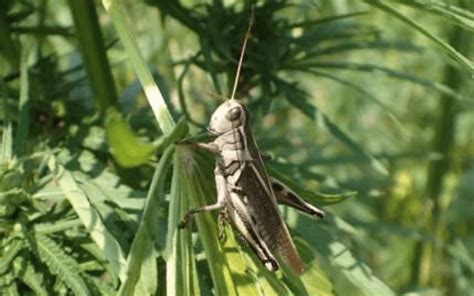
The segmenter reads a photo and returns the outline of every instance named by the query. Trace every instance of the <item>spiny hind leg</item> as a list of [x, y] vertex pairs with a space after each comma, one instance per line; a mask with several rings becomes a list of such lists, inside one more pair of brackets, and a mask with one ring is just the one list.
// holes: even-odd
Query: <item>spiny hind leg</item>
[[271, 178], [271, 182], [272, 188], [278, 203], [283, 204], [289, 206], [306, 213], [314, 217], [324, 218], [325, 214], [322, 210], [312, 205], [305, 201], [300, 197], [292, 190], [282, 182], [274, 178]]
[[255, 225], [253, 225], [245, 214], [240, 214], [233, 210], [231, 214], [232, 216], [231, 220], [233, 225], [238, 232], [241, 238], [252, 250], [257, 257], [268, 270], [273, 272], [279, 269], [279, 266], [277, 261], [270, 251], [266, 243], [261, 237], [256, 229]]

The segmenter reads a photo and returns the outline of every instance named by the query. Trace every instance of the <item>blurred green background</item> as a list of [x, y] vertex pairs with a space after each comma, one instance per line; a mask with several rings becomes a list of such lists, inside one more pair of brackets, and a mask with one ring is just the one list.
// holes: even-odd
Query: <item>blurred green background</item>
[[[0, 156], [0, 295], [419, 295], [472, 295], [474, 288], [474, 64], [474, 2], [467, 0], [428, 1], [424, 0], [348, 0], [187, 1], [0, 0], [0, 109], [2, 138]], [[176, 225], [188, 209], [214, 202], [213, 156], [174, 143], [185, 137], [208, 139], [204, 134], [211, 112], [230, 95], [240, 52], [252, 9], [255, 16], [236, 95], [249, 109], [253, 131], [262, 153], [269, 156], [268, 170], [313, 204], [323, 207], [329, 216], [321, 222], [281, 207], [307, 271], [298, 278], [285, 269], [272, 274], [262, 268], [247, 246], [227, 226], [225, 242], [217, 238], [216, 214], [202, 214], [190, 228], [177, 232]]]

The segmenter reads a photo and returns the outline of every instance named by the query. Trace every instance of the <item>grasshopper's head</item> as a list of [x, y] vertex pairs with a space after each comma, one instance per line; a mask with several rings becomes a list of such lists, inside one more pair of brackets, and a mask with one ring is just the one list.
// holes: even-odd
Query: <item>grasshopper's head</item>
[[208, 130], [215, 135], [220, 135], [225, 133], [231, 130], [239, 127], [244, 125], [246, 121], [247, 113], [244, 106], [236, 100], [232, 99], [226, 101], [219, 106], [214, 112], [211, 117], [211, 118]]

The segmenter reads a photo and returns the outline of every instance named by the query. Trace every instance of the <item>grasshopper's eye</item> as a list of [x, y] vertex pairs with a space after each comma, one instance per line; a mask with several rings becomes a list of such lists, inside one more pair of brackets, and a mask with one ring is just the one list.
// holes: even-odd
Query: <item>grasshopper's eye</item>
[[230, 121], [234, 121], [239, 119], [241, 117], [242, 113], [242, 112], [241, 108], [237, 107], [235, 107], [228, 111], [227, 116], [226, 116]]

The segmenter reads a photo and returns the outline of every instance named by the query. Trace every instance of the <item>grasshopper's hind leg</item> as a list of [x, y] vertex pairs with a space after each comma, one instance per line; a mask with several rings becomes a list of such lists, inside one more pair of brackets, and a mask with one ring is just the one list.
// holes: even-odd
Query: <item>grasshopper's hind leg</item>
[[306, 213], [314, 217], [324, 218], [325, 214], [322, 210], [310, 204], [305, 201], [300, 197], [292, 190], [284, 184], [275, 178], [271, 178], [271, 182], [274, 193], [278, 203], [293, 207], [298, 210]]
[[271, 252], [266, 242], [262, 238], [258, 232], [255, 225], [250, 222], [250, 217], [242, 212], [237, 212], [236, 210], [232, 210], [230, 214], [231, 218], [232, 224], [237, 231], [243, 241], [251, 248], [254, 253], [266, 268], [270, 271], [275, 271], [279, 269], [279, 265], [277, 261]]
[[217, 191], [217, 202], [214, 204], [201, 207], [189, 210], [179, 224], [177, 228], [184, 228], [189, 222], [194, 214], [198, 213], [224, 209], [227, 194], [226, 183], [225, 178], [222, 172], [217, 165], [214, 171], [215, 175], [215, 179]]

